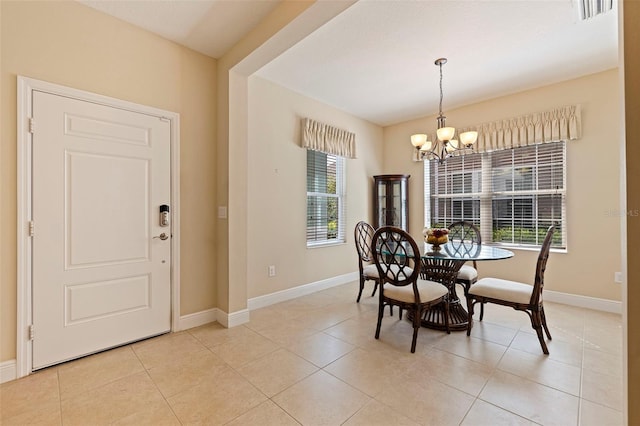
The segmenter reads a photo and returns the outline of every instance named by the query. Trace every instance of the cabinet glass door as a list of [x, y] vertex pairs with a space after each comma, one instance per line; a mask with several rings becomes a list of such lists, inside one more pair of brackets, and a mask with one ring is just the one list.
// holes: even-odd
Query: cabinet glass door
[[394, 195], [388, 198], [391, 206], [387, 222], [394, 226], [404, 229], [408, 226], [405, 222], [406, 216], [403, 212], [406, 211], [406, 195], [404, 198], [401, 194], [407, 194], [403, 187], [405, 182], [403, 181], [397, 181], [392, 183], [393, 190], [392, 191]]
[[[386, 195], [386, 183], [382, 181], [378, 181], [376, 184], [376, 197], [375, 202], [377, 206], [375, 214], [376, 214], [376, 224], [385, 224], [387, 221]], [[379, 226], [373, 225], [377, 228]]]
[[408, 204], [407, 199], [409, 175], [381, 175], [379, 176], [374, 176], [375, 182], [375, 192], [374, 197], [375, 209], [374, 214], [375, 220], [374, 227], [387, 226], [393, 226], [408, 230]]

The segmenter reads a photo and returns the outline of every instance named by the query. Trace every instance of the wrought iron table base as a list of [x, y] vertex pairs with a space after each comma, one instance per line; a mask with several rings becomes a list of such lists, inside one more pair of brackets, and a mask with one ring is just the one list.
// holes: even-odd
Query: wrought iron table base
[[[468, 314], [461, 304], [459, 299], [449, 303], [449, 331], [466, 331], [468, 322]], [[421, 321], [421, 326], [428, 328], [445, 331], [446, 330], [445, 321], [445, 310], [443, 305], [439, 304], [430, 309], [425, 312]]]
[[[464, 265], [465, 261], [446, 259], [426, 259], [422, 258], [422, 267], [421, 278], [442, 283], [448, 288], [449, 308], [449, 331], [466, 331], [469, 318], [467, 312], [461, 303], [456, 291], [456, 281], [459, 270]], [[445, 309], [442, 303], [428, 310], [424, 313], [421, 323], [423, 327], [439, 330], [446, 330], [445, 319]]]
[[[421, 257], [421, 279], [429, 280], [442, 283], [448, 289], [449, 313], [449, 331], [462, 331], [467, 329], [468, 323], [471, 319], [468, 313], [458, 297], [456, 290], [456, 283], [458, 272], [466, 261], [474, 261], [507, 259], [513, 256], [513, 252], [496, 247], [461, 241], [451, 241], [443, 245], [444, 250], [434, 252], [431, 244], [425, 244], [427, 251]], [[445, 306], [440, 304], [426, 311], [421, 319], [422, 326], [439, 330], [446, 330], [445, 321]]]

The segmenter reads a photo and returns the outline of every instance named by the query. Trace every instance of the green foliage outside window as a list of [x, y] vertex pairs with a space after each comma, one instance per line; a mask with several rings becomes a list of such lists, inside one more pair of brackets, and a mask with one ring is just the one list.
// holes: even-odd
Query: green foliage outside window
[[[540, 245], [546, 236], [547, 228], [540, 227], [536, 230], [530, 228], [516, 227], [502, 227], [493, 229], [493, 241], [499, 243], [501, 242], [521, 244], [525, 245], [529, 244], [534, 245]], [[555, 232], [552, 240], [552, 244], [562, 244], [562, 237], [559, 232]]]
[[[536, 230], [524, 227], [512, 227], [508, 226], [498, 227], [494, 225], [492, 242], [497, 243], [511, 243], [523, 245], [540, 245], [544, 239], [548, 228], [546, 227], [540, 227]], [[556, 231], [552, 238], [552, 245], [558, 245], [562, 244], [562, 237], [561, 233]], [[446, 228], [449, 224], [445, 224], [441, 222], [431, 224], [431, 228]]]

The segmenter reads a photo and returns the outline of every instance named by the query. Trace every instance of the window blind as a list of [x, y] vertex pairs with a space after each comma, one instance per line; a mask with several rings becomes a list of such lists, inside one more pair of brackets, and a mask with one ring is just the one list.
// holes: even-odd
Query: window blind
[[510, 150], [491, 152], [491, 164], [493, 241], [510, 244], [533, 245], [541, 245], [548, 227], [554, 223], [560, 232], [556, 232], [551, 246], [564, 249], [565, 223], [565, 145], [563, 141], [531, 146]]
[[431, 205], [429, 209], [432, 218], [426, 222], [436, 227], [447, 227], [454, 221], [465, 220], [473, 222], [480, 226], [480, 203], [482, 191], [482, 161], [481, 154], [470, 154], [462, 156], [452, 157], [441, 163], [435, 159], [428, 162], [431, 169], [430, 180]]
[[425, 206], [427, 226], [447, 227], [453, 222], [460, 220], [470, 221], [480, 227], [483, 241], [503, 244], [525, 246], [541, 246], [548, 226], [555, 224], [557, 229], [552, 242], [553, 248], [566, 248], [566, 142], [559, 141], [510, 149], [448, 158], [443, 164], [434, 159], [425, 163]]
[[343, 157], [312, 150], [307, 150], [307, 220], [306, 235], [307, 245], [311, 246], [332, 243], [345, 242], [345, 212], [346, 206], [344, 176], [345, 161]]

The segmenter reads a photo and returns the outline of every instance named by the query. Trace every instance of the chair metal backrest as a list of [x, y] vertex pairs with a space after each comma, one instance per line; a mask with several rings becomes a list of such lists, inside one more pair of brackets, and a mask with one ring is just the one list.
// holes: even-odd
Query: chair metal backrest
[[[476, 247], [481, 244], [481, 236], [479, 228], [469, 221], [458, 221], [450, 224], [448, 228], [449, 230], [449, 239], [453, 248], [458, 250], [465, 249], [468, 253], [476, 244]], [[473, 262], [473, 267], [477, 269], [477, 264], [475, 260]]]
[[[404, 286], [412, 284], [414, 288], [415, 300], [419, 302], [419, 297], [416, 283], [420, 274], [421, 255], [415, 240], [405, 231], [396, 227], [386, 226], [378, 229], [374, 234], [372, 241], [374, 261], [379, 271], [379, 275], [382, 279], [383, 283], [388, 283], [397, 286]], [[381, 289], [381, 294], [383, 293], [384, 285]]]
[[371, 244], [375, 230], [371, 225], [364, 221], [359, 221], [356, 225], [354, 232], [354, 239], [359, 257], [362, 262], [372, 262], [373, 260], [372, 252], [371, 248]]
[[468, 242], [470, 243], [481, 244], [481, 237], [479, 228], [475, 226], [472, 222], [466, 221], [458, 221], [450, 224], [448, 228], [449, 230], [449, 241], [459, 241], [467, 243]]
[[548, 229], [539, 254], [536, 266], [536, 269], [534, 285], [530, 302], [531, 305], [535, 305], [539, 303], [542, 293], [544, 285], [544, 275], [552, 241], [552, 238], [556, 227], [552, 224]]

